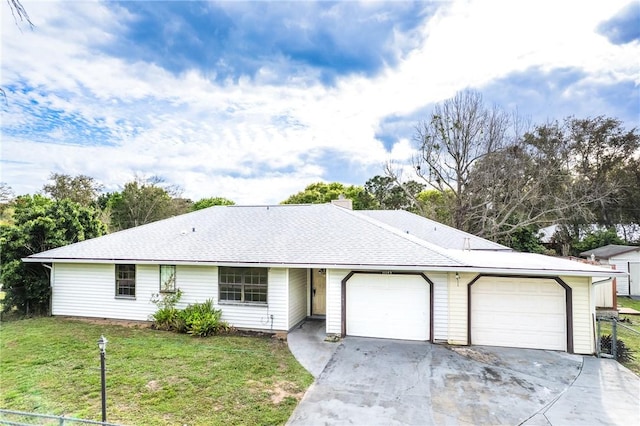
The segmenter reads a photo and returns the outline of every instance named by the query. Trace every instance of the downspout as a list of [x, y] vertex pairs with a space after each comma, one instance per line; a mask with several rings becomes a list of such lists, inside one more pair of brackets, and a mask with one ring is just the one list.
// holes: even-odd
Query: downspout
[[52, 314], [52, 309], [53, 289], [53, 267], [49, 265], [43, 263], [42, 265], [46, 268], [49, 269], [50, 293], [49, 306], [49, 316], [53, 315]]

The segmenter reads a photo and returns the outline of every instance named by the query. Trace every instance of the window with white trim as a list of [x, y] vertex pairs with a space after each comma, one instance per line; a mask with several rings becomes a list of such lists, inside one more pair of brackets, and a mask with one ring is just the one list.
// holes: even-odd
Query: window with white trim
[[219, 301], [224, 302], [253, 303], [267, 303], [268, 273], [268, 268], [249, 268], [227, 267], [219, 267]]
[[136, 282], [136, 266], [133, 264], [117, 264], [115, 267], [116, 289], [116, 297], [131, 298], [135, 298]]
[[160, 293], [170, 293], [176, 291], [176, 265], [159, 265], [160, 287]]

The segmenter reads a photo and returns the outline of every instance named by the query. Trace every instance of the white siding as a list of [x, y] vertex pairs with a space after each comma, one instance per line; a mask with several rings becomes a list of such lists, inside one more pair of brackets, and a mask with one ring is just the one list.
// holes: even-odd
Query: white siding
[[213, 300], [215, 305], [217, 298], [217, 289], [215, 285], [217, 281], [217, 267], [211, 266], [190, 266], [178, 265], [176, 268], [176, 288], [180, 289], [183, 293], [180, 301], [178, 305], [179, 308], [184, 308], [189, 304], [202, 303], [209, 299]]
[[288, 329], [292, 328], [306, 317], [307, 311], [307, 269], [289, 269], [289, 310]]
[[591, 277], [560, 277], [564, 282], [572, 288], [573, 308], [573, 330], [574, 352], [580, 354], [593, 354], [595, 350], [594, 347], [594, 331], [593, 317], [595, 314], [594, 304], [591, 298]]
[[[617, 295], [629, 295], [629, 277], [625, 275], [626, 276], [616, 276], [616, 289]], [[615, 270], [628, 272], [628, 260], [618, 260], [610, 259], [609, 264], [615, 266]]]
[[[613, 283], [611, 279], [607, 282], [595, 285], [594, 287], [595, 305], [600, 308], [604, 308], [615, 309], [614, 303], [613, 292]], [[596, 280], [602, 279], [600, 276]]]
[[54, 268], [54, 274], [52, 294], [52, 315], [59, 315], [138, 320], [149, 320], [149, 315], [156, 311], [156, 307], [151, 301], [151, 295], [159, 291], [159, 273], [157, 265], [139, 265], [136, 269], [136, 299], [115, 298], [115, 264], [75, 264], [55, 263]]
[[329, 334], [341, 334], [341, 322], [342, 318], [341, 305], [341, 282], [350, 271], [344, 270], [328, 269], [326, 277], [326, 332]]
[[640, 262], [630, 262], [629, 265], [630, 280], [631, 284], [630, 287], [631, 291], [631, 295], [636, 296], [640, 296]]
[[448, 342], [452, 344], [458, 344], [467, 345], [467, 305], [468, 299], [467, 300], [468, 283], [477, 275], [473, 274], [459, 274], [459, 279], [456, 279], [456, 273], [448, 273], [448, 299], [449, 303], [448, 322]]
[[[151, 315], [156, 311], [156, 307], [151, 301], [152, 295], [159, 292], [159, 265], [136, 265], [136, 299], [115, 298], [115, 264], [78, 264], [56, 263], [53, 270], [52, 289], [52, 314], [89, 317], [137, 320], [149, 320]], [[179, 305], [182, 308], [191, 303], [200, 303], [212, 298], [215, 306], [223, 311], [222, 318], [234, 327], [243, 328], [286, 331], [288, 327], [288, 313], [287, 270], [283, 268], [272, 268], [269, 272], [268, 305], [220, 304], [218, 298], [218, 268], [210, 266], [185, 266], [179, 265], [176, 269], [176, 286], [184, 292]]]
[[424, 273], [433, 282], [434, 286], [433, 297], [434, 297], [433, 306], [433, 330], [434, 334], [433, 339], [435, 341], [448, 341], [448, 317], [449, 313], [448, 302], [448, 277], [446, 273]]
[[[629, 276], [618, 277], [616, 278], [617, 288], [617, 295], [639, 295], [640, 293], [640, 269], [629, 264], [637, 264], [640, 260], [640, 251], [633, 251], [611, 257], [608, 261], [610, 265], [615, 265], [616, 270], [628, 272], [633, 272], [629, 269], [633, 269], [634, 274], [632, 275], [630, 280]], [[631, 294], [630, 291], [630, 286], [631, 288]]]

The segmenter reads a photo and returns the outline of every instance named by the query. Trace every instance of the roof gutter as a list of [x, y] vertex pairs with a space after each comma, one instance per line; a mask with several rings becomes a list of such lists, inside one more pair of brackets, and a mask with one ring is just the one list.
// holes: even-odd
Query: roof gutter
[[436, 272], [485, 273], [512, 275], [520, 275], [524, 274], [553, 277], [558, 276], [577, 276], [606, 277], [610, 280], [613, 276], [628, 275], [625, 271], [604, 270], [600, 271], [586, 270], [575, 270], [553, 269], [548, 270], [513, 268], [497, 268], [449, 265], [440, 266], [432, 265], [384, 265], [360, 264], [311, 263], [248, 262], [202, 261], [186, 261], [162, 259], [71, 259], [37, 258], [26, 257], [21, 260], [25, 262], [40, 263], [102, 264], [131, 263], [143, 265], [155, 265], [168, 264], [190, 266], [210, 266], [255, 267], [296, 268], [318, 268], [348, 270], [359, 270], [386, 271], [393, 272], [408, 271], [425, 272], [429, 271]]

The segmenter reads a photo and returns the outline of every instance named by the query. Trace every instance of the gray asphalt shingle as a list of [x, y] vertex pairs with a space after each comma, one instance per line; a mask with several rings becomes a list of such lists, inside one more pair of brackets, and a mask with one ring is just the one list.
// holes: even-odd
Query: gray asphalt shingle
[[237, 206], [214, 207], [156, 222], [30, 256], [31, 259], [67, 259], [179, 261], [231, 263], [370, 265], [408, 266], [421, 265], [444, 266], [458, 266], [459, 262], [451, 258], [445, 253], [425, 246], [423, 242], [406, 238], [361, 217], [357, 213], [328, 204], [315, 205]]
[[[28, 261], [58, 262], [91, 261], [124, 262], [131, 261], [167, 263], [187, 262], [192, 263], [285, 265], [307, 267], [311, 265], [405, 269], [484, 270], [519, 271], [557, 271], [584, 274], [602, 275], [610, 272], [594, 266], [546, 256], [509, 252], [508, 248], [404, 211], [354, 211], [328, 204], [309, 205], [239, 206], [218, 206], [175, 217], [29, 256]], [[469, 238], [472, 250], [461, 250], [465, 238]]]

